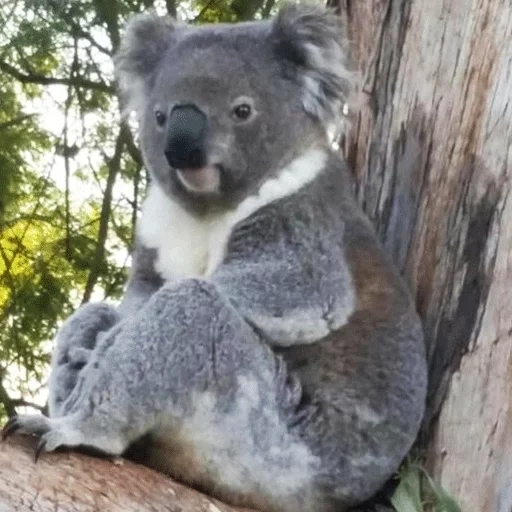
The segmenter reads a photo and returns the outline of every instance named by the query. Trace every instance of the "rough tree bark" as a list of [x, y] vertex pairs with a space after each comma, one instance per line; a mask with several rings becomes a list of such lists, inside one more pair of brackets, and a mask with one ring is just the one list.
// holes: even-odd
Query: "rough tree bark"
[[142, 512], [245, 512], [252, 512], [246, 509], [234, 509], [179, 484], [166, 477], [144, 467], [126, 461], [95, 458], [80, 454], [72, 453], [44, 454], [35, 465], [34, 461], [35, 439], [24, 436], [17, 436], [2, 444], [0, 451], [0, 512]]
[[512, 170], [512, 3], [508, 0], [339, 0], [338, 7], [347, 18], [354, 54], [363, 78], [360, 104], [356, 105], [351, 129], [343, 148], [355, 171], [357, 197], [377, 226], [378, 232], [413, 287], [426, 330], [430, 370], [428, 411], [420, 441], [433, 474], [457, 497], [465, 512], [508, 511], [512, 509], [512, 254], [512, 202], [509, 195]]

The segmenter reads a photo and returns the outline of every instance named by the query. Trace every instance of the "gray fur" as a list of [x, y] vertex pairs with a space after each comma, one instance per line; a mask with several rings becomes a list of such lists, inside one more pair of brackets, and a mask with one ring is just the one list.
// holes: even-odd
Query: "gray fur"
[[[318, 184], [314, 183], [295, 195], [274, 203], [260, 210], [238, 225], [229, 240], [226, 256], [223, 263], [211, 278], [233, 302], [248, 322], [260, 332], [270, 344], [285, 346], [316, 341], [344, 325], [353, 311], [354, 293], [350, 272], [346, 264], [343, 243], [344, 223], [337, 212], [321, 206], [323, 190], [316, 199], [320, 204], [311, 203], [313, 189], [318, 189]], [[337, 236], [326, 237], [325, 226]]]
[[108, 331], [119, 319], [119, 315], [114, 309], [107, 305], [94, 303], [85, 305], [69, 318], [60, 330], [57, 337], [55, 350], [52, 355], [52, 367], [49, 384], [52, 391], [49, 396], [49, 409], [51, 416], [61, 416], [63, 403], [68, 396], [75, 387], [78, 373], [86, 364], [96, 344], [96, 339], [99, 333]]
[[150, 89], [159, 62], [172, 40], [175, 30], [174, 25], [170, 21], [151, 14], [142, 14], [129, 24], [126, 31], [122, 47], [115, 57], [117, 77], [125, 112], [130, 112], [128, 110], [141, 108], [145, 93]]
[[272, 33], [278, 53], [298, 66], [298, 71], [295, 76], [304, 89], [303, 104], [306, 111], [323, 122], [328, 123], [336, 119], [339, 115], [342, 102], [347, 98], [354, 76], [349, 67], [343, 29], [339, 17], [325, 12], [321, 6], [306, 6], [291, 5], [279, 13], [272, 27]]
[[123, 316], [129, 316], [136, 313], [164, 283], [162, 277], [155, 273], [154, 268], [155, 261], [157, 257], [156, 251], [144, 247], [140, 245], [135, 253], [134, 252], [130, 277], [128, 283], [127, 288], [122, 301], [118, 308], [119, 313]]
[[[48, 452], [62, 445], [91, 447], [113, 454], [125, 454], [231, 503], [270, 512], [340, 512], [371, 497], [393, 475], [415, 439], [423, 413], [426, 388], [426, 367], [422, 330], [406, 286], [382, 250], [369, 223], [353, 199], [348, 168], [328, 147], [324, 125], [345, 93], [340, 71], [345, 65], [331, 17], [317, 9], [289, 7], [273, 22], [197, 28], [175, 28], [153, 17], [141, 16], [132, 21], [117, 61], [118, 74], [139, 115], [143, 154], [160, 202], [144, 209], [134, 263], [125, 299], [118, 311], [102, 305], [85, 306], [69, 319], [58, 335], [50, 385], [51, 418], [20, 416], [15, 425], [43, 436]], [[165, 128], [155, 125], [154, 108], [168, 112], [179, 101], [196, 104], [209, 118], [209, 155], [219, 167], [221, 187], [217, 194], [193, 192], [182, 187], [164, 157]], [[231, 121], [228, 108], [238, 96], [249, 96], [259, 113], [244, 125]], [[178, 265], [189, 256], [197, 265]], [[166, 271], [175, 262], [183, 273]], [[192, 236], [187, 245], [180, 237]]]
[[[325, 131], [337, 107], [344, 101], [347, 90], [349, 73], [346, 66], [346, 59], [339, 42], [343, 36], [333, 18], [317, 8], [288, 6], [274, 21], [188, 28], [164, 26], [161, 20], [145, 14], [135, 17], [128, 27], [126, 37], [117, 59], [117, 74], [128, 105], [136, 109], [141, 125], [141, 140], [146, 162], [163, 189], [195, 211], [201, 212], [215, 204], [221, 209], [232, 206], [251, 193], [266, 179], [315, 142], [325, 141]], [[155, 109], [169, 113], [175, 104], [193, 102], [208, 115], [212, 130], [208, 141], [211, 163], [223, 165], [222, 194], [212, 194], [206, 206], [204, 197], [190, 196], [174, 173], [169, 173], [164, 153], [165, 133], [155, 122]], [[233, 123], [229, 115], [231, 103], [241, 96], [250, 98], [258, 113], [254, 122], [240, 126]], [[141, 62], [154, 62], [155, 48], [164, 49], [151, 73], [141, 73]]]

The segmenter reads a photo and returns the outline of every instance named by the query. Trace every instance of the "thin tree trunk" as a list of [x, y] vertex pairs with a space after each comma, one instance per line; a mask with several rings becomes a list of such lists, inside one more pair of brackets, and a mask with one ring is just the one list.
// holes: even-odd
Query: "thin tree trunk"
[[126, 135], [128, 128], [123, 124], [121, 127], [116, 143], [114, 154], [108, 163], [108, 174], [106, 186], [103, 197], [99, 223], [98, 235], [95, 254], [85, 287], [82, 300], [82, 304], [89, 302], [102, 270], [105, 260], [106, 245], [108, 233], [108, 228], [111, 214], [112, 198], [114, 186], [117, 176], [120, 171], [122, 155], [125, 144]]
[[176, 0], [166, 0], [166, 7], [168, 14], [174, 18], [176, 18], [177, 17]]
[[232, 0], [230, 6], [233, 12], [237, 15], [237, 19], [241, 21], [246, 21], [254, 19], [255, 16], [259, 9], [260, 9], [265, 5], [265, 0]]
[[16, 436], [2, 444], [0, 451], [0, 512], [27, 512], [36, 510], [40, 512], [101, 512], [243, 512], [243, 510], [230, 507], [179, 484], [163, 475], [127, 461], [102, 459], [74, 453], [60, 453], [44, 454], [36, 464], [33, 458], [36, 440], [25, 436]]
[[512, 203], [509, 199], [512, 157], [512, 5], [509, 0], [340, 0], [339, 5], [348, 21], [350, 39], [363, 80], [361, 97], [344, 150], [355, 171], [358, 198], [376, 225], [379, 234], [412, 285], [425, 326], [429, 353], [430, 383], [427, 415], [421, 440], [434, 474], [458, 499], [464, 511], [510, 511], [512, 506], [512, 237]]

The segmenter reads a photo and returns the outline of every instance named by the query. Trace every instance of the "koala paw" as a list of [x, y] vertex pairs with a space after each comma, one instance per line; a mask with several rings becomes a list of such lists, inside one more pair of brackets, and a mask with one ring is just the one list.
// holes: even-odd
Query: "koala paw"
[[36, 435], [40, 438], [35, 453], [35, 461], [37, 461], [42, 452], [51, 452], [60, 447], [75, 447], [83, 444], [83, 438], [78, 430], [71, 429], [66, 418], [59, 418], [55, 419], [46, 417], [41, 415], [21, 415], [10, 418], [2, 430], [2, 439], [5, 440], [17, 431]]
[[79, 370], [88, 363], [94, 350], [83, 347], [71, 347], [68, 352], [68, 363], [73, 369]]
[[93, 303], [84, 305], [80, 308], [64, 323], [57, 336], [57, 364], [67, 364], [72, 358], [73, 350], [78, 348], [81, 349], [93, 350], [96, 346], [98, 334], [108, 330], [119, 321], [119, 316], [116, 310], [110, 306], [100, 303]]
[[64, 414], [67, 410], [64, 404], [76, 385], [80, 373], [90, 360], [94, 351], [101, 339], [101, 335], [112, 328], [119, 320], [119, 315], [115, 309], [105, 304], [93, 303], [81, 307], [67, 320], [57, 334], [57, 345], [52, 358], [52, 372], [50, 378], [49, 400], [51, 416]]

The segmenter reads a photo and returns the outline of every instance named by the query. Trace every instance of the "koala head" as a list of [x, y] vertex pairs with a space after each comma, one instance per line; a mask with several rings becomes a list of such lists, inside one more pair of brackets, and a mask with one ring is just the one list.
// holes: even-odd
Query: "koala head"
[[135, 110], [138, 116], [142, 151], [148, 170], [164, 191], [192, 208], [230, 207], [255, 190], [265, 180], [309, 148], [327, 143], [326, 127], [334, 120], [348, 92], [350, 79], [343, 42], [343, 34], [337, 18], [322, 8], [288, 5], [282, 9], [274, 20], [227, 25], [183, 26], [151, 14], [137, 15], [128, 25], [124, 39], [116, 58], [116, 72], [122, 95], [128, 110]]

